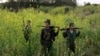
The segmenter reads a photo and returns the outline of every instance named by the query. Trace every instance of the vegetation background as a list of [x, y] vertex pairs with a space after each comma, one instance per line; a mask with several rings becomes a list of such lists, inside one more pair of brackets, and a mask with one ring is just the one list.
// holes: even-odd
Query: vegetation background
[[[69, 22], [74, 22], [76, 27], [84, 28], [79, 31], [81, 31], [81, 35], [76, 39], [76, 52], [77, 56], [100, 56], [100, 6], [88, 5], [90, 6], [85, 6], [75, 7], [75, 8], [67, 6], [53, 7], [45, 7], [41, 6], [40, 8], [36, 9], [29, 7], [31, 8], [24, 9], [20, 9], [19, 12], [11, 12], [7, 9], [2, 9], [2, 7], [1, 6], [0, 13], [0, 56], [26, 56], [30, 53], [33, 56], [39, 56], [41, 48], [40, 43], [40, 32], [42, 28], [43, 27], [37, 27], [44, 25], [44, 21], [47, 19], [51, 19], [52, 25], [59, 26], [62, 28], [67, 27], [68, 27]], [[58, 36], [57, 35], [55, 42], [54, 40], [53, 50], [54, 56], [66, 56], [67, 54], [66, 41], [63, 37], [62, 35], [62, 31], [61, 30]], [[23, 30], [23, 19], [24, 19], [26, 23], [27, 20], [31, 20], [32, 22], [32, 28], [31, 45], [31, 52], [30, 51], [29, 53], [29, 48], [28, 43], [26, 43], [24, 38], [22, 28]], [[67, 8], [68, 10], [65, 9]]]

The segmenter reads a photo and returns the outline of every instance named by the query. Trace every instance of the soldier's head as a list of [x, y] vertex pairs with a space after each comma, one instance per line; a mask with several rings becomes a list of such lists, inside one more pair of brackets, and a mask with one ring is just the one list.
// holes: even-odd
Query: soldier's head
[[69, 26], [70, 29], [74, 29], [74, 23], [70, 23]]
[[45, 22], [45, 26], [48, 27], [50, 26], [50, 19], [47, 19]]
[[31, 21], [29, 20], [27, 20], [27, 25], [30, 25]]

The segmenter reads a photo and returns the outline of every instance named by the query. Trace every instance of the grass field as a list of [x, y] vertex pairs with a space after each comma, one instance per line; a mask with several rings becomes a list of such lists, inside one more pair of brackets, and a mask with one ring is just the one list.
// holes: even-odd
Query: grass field
[[[41, 26], [44, 25], [44, 21], [49, 18], [51, 21], [52, 25], [59, 26], [62, 28], [67, 27], [69, 22], [74, 22], [76, 27], [84, 28], [79, 31], [81, 31], [81, 35], [76, 40], [76, 52], [77, 56], [100, 56], [100, 6], [84, 6], [86, 7], [82, 7], [70, 8], [70, 9], [67, 13], [63, 13], [65, 12], [64, 9], [66, 7], [59, 7], [53, 8], [49, 10], [47, 8], [48, 12], [46, 13], [45, 13], [41, 10], [37, 10], [32, 8], [26, 9], [20, 9], [18, 13], [12, 12], [10, 12], [6, 9], [0, 9], [0, 56], [27, 56], [30, 52], [29, 53], [28, 43], [26, 43], [24, 38], [23, 35], [22, 27], [23, 23], [23, 17], [25, 21], [30, 20], [32, 21], [32, 28], [31, 45], [31, 52], [32, 56], [39, 56], [41, 48], [40, 43], [40, 32], [42, 28], [37, 26]], [[55, 42], [54, 40], [53, 50], [54, 56], [66, 56], [67, 54], [66, 42], [62, 35], [62, 31], [61, 30], [58, 36], [57, 35]]]

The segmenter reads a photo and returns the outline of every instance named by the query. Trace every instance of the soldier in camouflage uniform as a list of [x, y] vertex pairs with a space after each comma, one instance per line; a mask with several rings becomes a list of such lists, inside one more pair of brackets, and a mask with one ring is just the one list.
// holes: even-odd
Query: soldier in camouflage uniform
[[58, 35], [59, 31], [59, 27], [58, 26], [58, 31], [56, 33], [54, 29], [55, 28], [50, 28], [50, 20], [48, 18], [45, 22], [45, 27], [42, 29], [41, 34], [41, 45], [42, 47], [41, 52], [41, 56], [52, 56], [52, 51], [51, 51], [53, 43], [54, 40], [55, 42], [55, 37]]
[[68, 52], [68, 56], [70, 56], [71, 52], [72, 51], [75, 55], [75, 42], [76, 36], [77, 38], [80, 34], [80, 31], [77, 30], [77, 32], [75, 28], [74, 30], [74, 23], [70, 23], [69, 25], [69, 29], [66, 29], [63, 33], [63, 37], [66, 38], [67, 42]]
[[29, 20], [27, 20], [27, 22], [23, 30], [24, 30], [24, 37], [27, 43], [27, 40], [28, 42], [31, 36], [32, 31], [31, 26], [31, 21]]
[[25, 25], [23, 20], [23, 27], [24, 25], [23, 31], [24, 37], [27, 43], [28, 47], [27, 51], [28, 51], [26, 54], [26, 56], [32, 56], [31, 49], [31, 38], [30, 40], [32, 31], [31, 26], [31, 21], [29, 20], [28, 19]]

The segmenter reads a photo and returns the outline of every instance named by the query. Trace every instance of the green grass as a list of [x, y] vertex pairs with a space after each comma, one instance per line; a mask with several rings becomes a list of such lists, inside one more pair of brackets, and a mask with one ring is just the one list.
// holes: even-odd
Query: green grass
[[[23, 21], [23, 17], [26, 23], [27, 20], [31, 20], [32, 22], [32, 31], [31, 44], [31, 48], [32, 56], [38, 56], [40, 53], [41, 48], [40, 43], [40, 32], [42, 28], [41, 27], [37, 27], [37, 26], [44, 25], [44, 21], [49, 18], [50, 19], [51, 19], [52, 26], [53, 25], [60, 26], [61, 28], [66, 27], [68, 27], [68, 23], [70, 22], [74, 22], [76, 27], [84, 28], [81, 31], [81, 35], [76, 40], [76, 52], [77, 56], [82, 56], [83, 53], [86, 56], [99, 56], [100, 54], [100, 22], [99, 24], [100, 20], [100, 8], [98, 5], [97, 7], [91, 6], [86, 6], [84, 7], [78, 7], [69, 11], [68, 13], [64, 14], [64, 7], [59, 7], [50, 9], [47, 13], [42, 12], [44, 11], [39, 11], [35, 9], [30, 8], [28, 9], [21, 9], [18, 13], [10, 12], [6, 9], [5, 10], [1, 9], [0, 10], [0, 56], [25, 56], [29, 53], [28, 51], [29, 47], [28, 49], [28, 43], [26, 43], [24, 38], [23, 35], [22, 29]], [[58, 36], [57, 36], [55, 41], [53, 47], [54, 56], [66, 56], [67, 52], [66, 47], [66, 42], [62, 35], [62, 32], [60, 32]], [[94, 14], [85, 15], [84, 10], [88, 10], [88, 8], [94, 11]], [[90, 20], [95, 26], [93, 27], [89, 24]], [[94, 8], [98, 8], [99, 9], [94, 9]], [[81, 18], [83, 17], [84, 19]]]

